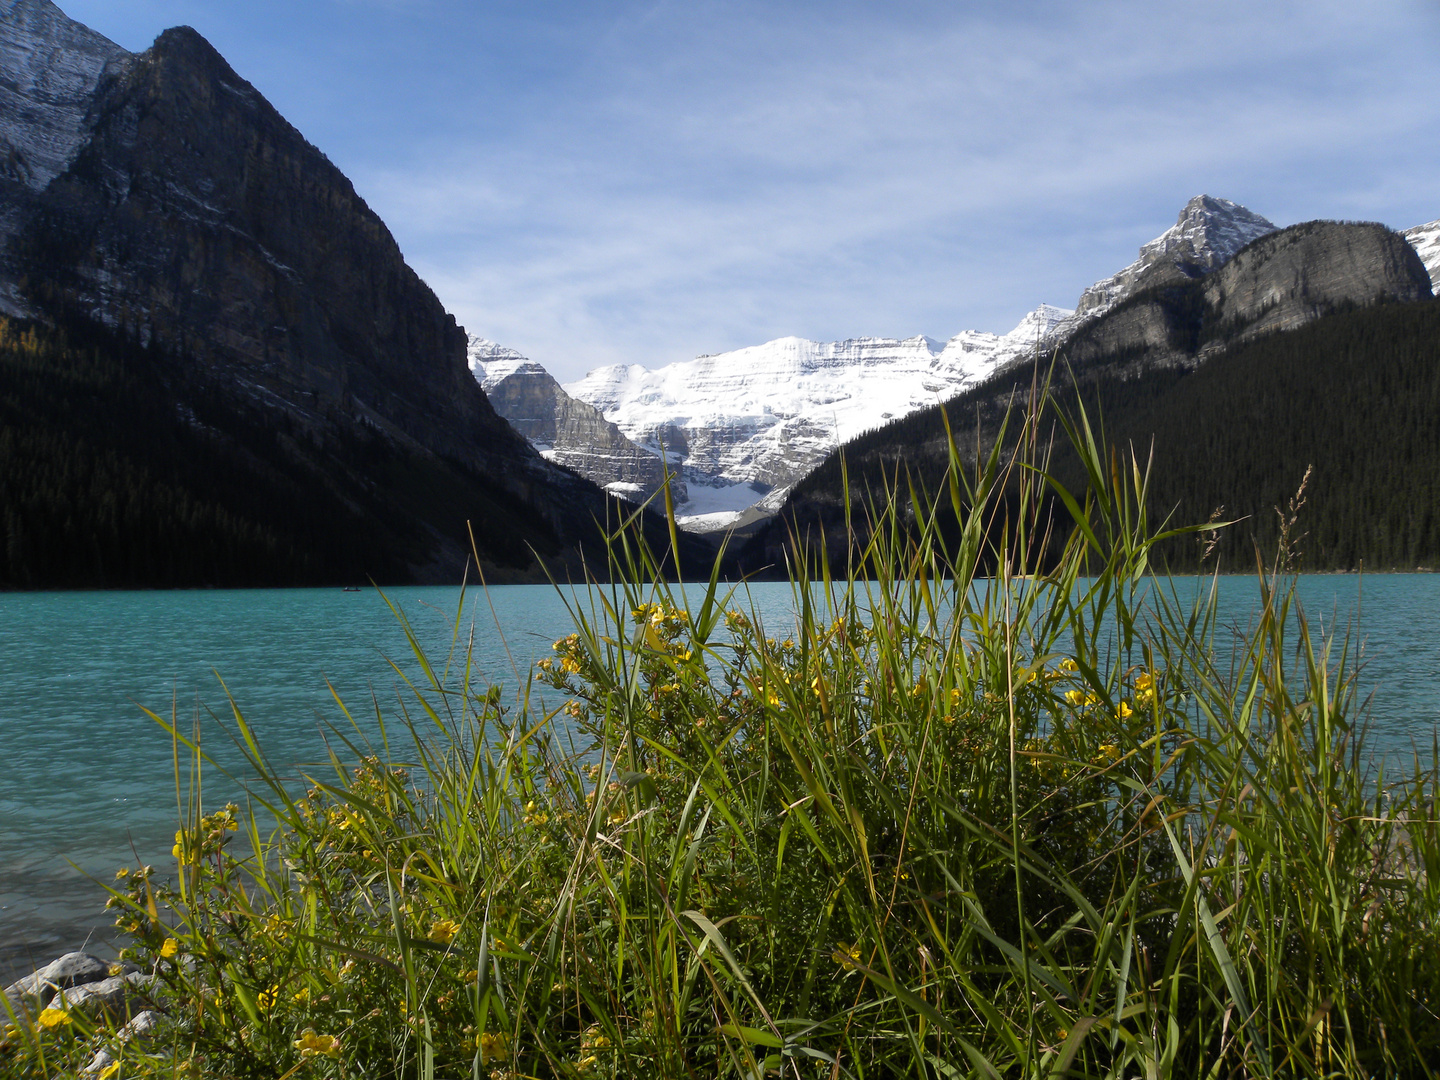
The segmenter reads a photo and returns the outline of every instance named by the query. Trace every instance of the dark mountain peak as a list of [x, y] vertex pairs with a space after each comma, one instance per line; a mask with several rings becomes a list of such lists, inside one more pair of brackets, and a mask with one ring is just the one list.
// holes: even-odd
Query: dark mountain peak
[[1265, 218], [1232, 201], [1203, 194], [1190, 199], [1177, 217], [1176, 225], [1141, 247], [1136, 261], [1113, 276], [1097, 282], [1083, 292], [1076, 306], [1076, 316], [1094, 318], [1139, 292], [1154, 286], [1202, 277], [1223, 265], [1248, 243], [1275, 230], [1276, 226]]
[[[299, 550], [318, 551], [322, 534], [367, 531], [391, 537], [368, 548], [430, 580], [457, 577], [470, 544], [465, 521], [474, 520], [480, 554], [521, 573], [534, 552], [556, 556], [595, 536], [609, 505], [597, 487], [547, 462], [496, 414], [467, 368], [465, 333], [404, 259], [392, 235], [343, 174], [191, 27], [167, 29], [146, 52], [133, 56], [73, 22], [44, 0], [23, 0], [25, 19], [0, 22], [0, 63], [29, 77], [0, 77], [0, 176], [10, 160], [14, 177], [0, 194], [0, 313], [27, 314], [66, 328], [99, 323], [106, 350], [126, 341], [142, 347], [157, 416], [210, 418], [176, 435], [177, 446], [205, 432], [225, 432], [224, 443], [185, 453], [233, 473], [229, 490], [217, 478], [212, 494], [225, 512], [254, 523], [269, 513], [235, 494], [246, 485], [274, 494], [290, 483], [289, 505], [324, 506], [318, 524], [299, 526], [301, 515], [281, 514], [276, 525]], [[59, 146], [48, 158], [30, 152]]]
[[1377, 224], [1312, 221], [1268, 232], [1238, 248], [1220, 267], [1198, 279], [1167, 278], [1134, 293], [1076, 331], [1063, 348], [1068, 359], [1082, 369], [1099, 365], [1133, 375], [1152, 367], [1193, 366], [1218, 351], [1276, 331], [1292, 330], [1334, 312], [1386, 302], [1411, 302], [1431, 298], [1430, 277], [1421, 259], [1404, 237]]

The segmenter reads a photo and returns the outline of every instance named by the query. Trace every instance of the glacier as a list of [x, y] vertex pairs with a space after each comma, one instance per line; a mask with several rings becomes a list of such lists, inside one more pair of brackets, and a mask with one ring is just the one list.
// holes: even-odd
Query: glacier
[[650, 370], [636, 364], [602, 367], [563, 387], [571, 395], [596, 407], [634, 443], [681, 466], [690, 491], [690, 503], [677, 511], [693, 529], [724, 527], [762, 498], [799, 480], [841, 443], [890, 420], [947, 399], [1006, 364], [1026, 359], [1049, 347], [1054, 328], [1072, 315], [1069, 310], [1042, 304], [1005, 335], [967, 330], [942, 343], [922, 335], [906, 339], [860, 338], [826, 344], [793, 336]]

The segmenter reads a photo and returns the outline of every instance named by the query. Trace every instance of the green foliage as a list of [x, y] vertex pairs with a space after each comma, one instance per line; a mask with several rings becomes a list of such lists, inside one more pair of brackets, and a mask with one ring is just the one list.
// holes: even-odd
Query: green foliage
[[[770, 629], [718, 576], [683, 591], [665, 583], [644, 541], [623, 528], [612, 537], [613, 578], [575, 600], [574, 627], [512, 699], [475, 679], [463, 648], [442, 667], [414, 650], [424, 676], [374, 748], [337, 726], [331, 769], [298, 787], [266, 762], [238, 708], [234, 723], [254, 774], [253, 812], [202, 812], [199, 779], [206, 757], [173, 720], [157, 717], [190, 752], [191, 788], [169, 883], [147, 869], [128, 870], [113, 894], [132, 957], [166, 984], [168, 1031], [147, 1049], [131, 1043], [123, 1075], [446, 1077], [1427, 1076], [1440, 1049], [1440, 849], [1433, 768], [1391, 781], [1368, 774], [1352, 658], [1344, 643], [1314, 639], [1294, 600], [1284, 551], [1257, 579], [1257, 622], [1218, 662], [1213, 593], [1187, 605], [1148, 570], [1163, 534], [1148, 519], [1149, 475], [1099, 445], [1085, 418], [1051, 411], [1085, 472], [1084, 488], [1062, 487], [1032, 438], [966, 472], [953, 445], [942, 498], [910, 522], [895, 497], [869, 519], [855, 574], [832, 580], [825, 565], [794, 564], [795, 625]], [[9, 1069], [57, 1076], [106, 1039], [26, 1030], [11, 1036]], [[1045, 532], [1047, 499], [1060, 499], [1076, 526], [1056, 543]], [[1004, 528], [986, 528], [1001, 492], [1010, 492]]]

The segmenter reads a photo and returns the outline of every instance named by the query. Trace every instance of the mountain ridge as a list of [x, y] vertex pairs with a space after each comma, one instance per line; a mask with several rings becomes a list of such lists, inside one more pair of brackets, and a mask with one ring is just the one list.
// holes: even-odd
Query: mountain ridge
[[[1089, 329], [1132, 297], [1162, 285], [1179, 286], [1213, 274], [1247, 246], [1280, 230], [1271, 221], [1235, 202], [1203, 194], [1188, 200], [1169, 229], [1140, 247], [1135, 262], [1083, 290], [1073, 311], [1042, 304], [1006, 336], [966, 330], [942, 342], [920, 335], [907, 339], [859, 338], [829, 344], [791, 337], [651, 369], [638, 365], [603, 366], [564, 386], [566, 393], [595, 407], [633, 442], [658, 457], [661, 445], [683, 468], [696, 499], [709, 498], [711, 508], [730, 497], [735, 507], [707, 514], [683, 503], [678, 509], [685, 527], [718, 529], [751, 521], [779, 507], [787, 491], [833, 448], [865, 431], [959, 393], [994, 373], [1092, 333]], [[1406, 233], [1430, 254], [1429, 270], [1440, 281], [1440, 221]], [[583, 447], [572, 450], [568, 461], [583, 473], [588, 468]], [[795, 386], [820, 371], [813, 392]]]
[[[406, 262], [389, 230], [341, 172], [191, 27], [167, 29], [143, 54], [113, 54], [46, 0], [16, 0], [11, 9], [35, 16], [0, 56], [0, 81], [19, 88], [37, 82], [25, 71], [73, 68], [71, 42], [96, 55], [55, 107], [70, 119], [56, 128], [78, 145], [51, 142], [61, 171], [20, 199], [0, 260], [6, 295], [20, 299], [23, 313], [115, 349], [126, 339], [154, 353], [134, 360], [157, 371], [152, 392], [181, 394], [172, 407], [198, 416], [201, 397], [247, 419], [218, 452], [247, 483], [280, 484], [287, 469], [246, 470], [261, 446], [286, 457], [320, 504], [339, 498], [338, 510], [315, 528], [352, 529], [392, 512], [409, 521], [389, 536], [404, 550], [368, 548], [392, 580], [459, 580], [474, 545], [495, 572], [544, 580], [546, 559], [566, 573], [598, 539], [600, 521], [617, 520], [621, 511], [590, 481], [546, 461], [494, 411], [467, 367], [465, 333]], [[0, 95], [0, 131], [27, 129], [31, 99], [18, 91]], [[250, 505], [237, 487], [224, 494], [229, 506]], [[119, 430], [107, 454], [136, 443]], [[82, 131], [71, 122], [87, 91]], [[87, 322], [105, 327], [111, 336], [89, 334]], [[39, 31], [56, 35], [48, 54]], [[663, 527], [647, 518], [647, 529], [663, 538]]]
[[[1298, 483], [1299, 475], [1281, 480], [1267, 472], [1263, 440], [1246, 442], [1230, 430], [1232, 417], [1245, 416], [1264, 427], [1267, 408], [1288, 409], [1290, 397], [1307, 400], [1330, 394], [1344, 402], [1365, 383], [1365, 364], [1372, 363], [1391, 383], [1430, 375], [1397, 370], [1385, 338], [1394, 319], [1397, 350], [1428, 365], [1440, 359], [1425, 335], [1433, 328], [1435, 305], [1428, 268], [1406, 237], [1375, 224], [1308, 222], [1266, 234], [1245, 245], [1226, 264], [1204, 277], [1146, 288], [1085, 325], [1060, 348], [1054, 373], [1058, 398], [1067, 404], [1081, 394], [1106, 439], [1121, 431], [1119, 445], [1160, 446], [1174, 458], [1176, 431], [1188, 431], [1186, 445], [1212, 455], [1211, 444], [1236, 447], [1236, 469], [1265, 482], [1226, 488], [1220, 475], [1210, 475], [1198, 489], [1216, 494], [1196, 497], [1187, 510], [1199, 522], [1218, 503], [1250, 505], [1251, 491]], [[740, 559], [748, 571], [783, 563], [790, 538], [816, 532], [839, 536], [847, 477], [852, 502], [906, 474], [933, 491], [949, 464], [950, 447], [942, 410], [967, 428], [961, 454], [984, 455], [1000, 436], [1006, 416], [1024, 403], [1033, 373], [1011, 369], [935, 408], [911, 415], [846, 445], [796, 487], [777, 515], [750, 540]], [[1346, 391], [1342, 384], [1305, 385], [1294, 376], [1303, 365], [1303, 350], [1286, 342], [1304, 330], [1311, 349], [1324, 340], [1326, 326], [1343, 327], [1327, 370], [1356, 372], [1356, 391]], [[1298, 428], [1275, 431], [1300, 455], [1310, 453], [1329, 462], [1336, 484], [1353, 486], [1331, 451], [1321, 449], [1327, 433]], [[1235, 398], [1226, 413], [1213, 387], [1223, 381], [1264, 387], [1262, 401]], [[1190, 386], [1208, 386], [1206, 424], [1198, 424], [1184, 405]], [[1286, 375], [1245, 372], [1243, 356], [1282, 357]], [[1384, 418], [1384, 402], [1355, 400], [1369, 424]], [[1422, 456], [1425, 424], [1422, 416], [1404, 453]], [[1347, 551], [1374, 550], [1352, 537]], [[1065, 483], [1084, 487], [1085, 477], [1066, 474]], [[1173, 402], [1169, 412], [1153, 404], [1156, 397]], [[1194, 474], [1198, 468], [1171, 464], [1177, 473]], [[1340, 404], [1311, 410], [1329, 416]], [[844, 560], [846, 553], [834, 548], [826, 557]], [[1210, 372], [1223, 359], [1226, 375]]]

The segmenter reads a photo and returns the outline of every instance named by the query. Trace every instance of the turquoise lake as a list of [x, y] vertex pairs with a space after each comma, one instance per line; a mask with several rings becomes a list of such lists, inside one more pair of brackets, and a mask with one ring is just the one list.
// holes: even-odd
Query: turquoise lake
[[[372, 694], [389, 717], [404, 686], [390, 662], [419, 678], [402, 628], [376, 591], [291, 590], [0, 594], [0, 980], [89, 940], [103, 943], [109, 929], [102, 890], [86, 874], [106, 880], [136, 853], [164, 870], [177, 818], [170, 738], [140, 707], [169, 715], [172, 705], [185, 728], [209, 710], [222, 715], [229, 709], [217, 672], [278, 766], [325, 760], [324, 722], [343, 722], [326, 679], [355, 714], [373, 713]], [[1428, 761], [1432, 735], [1440, 721], [1440, 575], [1316, 576], [1301, 578], [1299, 595], [1314, 623], [1351, 632], [1365, 647], [1362, 686], [1373, 689], [1374, 750], [1394, 760], [1419, 747]], [[473, 632], [479, 678], [513, 689], [529, 665], [572, 627], [562, 597], [549, 586], [506, 586], [466, 593], [461, 617], [460, 649]], [[441, 663], [451, 647], [461, 595], [457, 588], [396, 588], [385, 593], [407, 615], [433, 662]], [[750, 597], [773, 634], [793, 620], [788, 584], [751, 585]], [[1257, 602], [1253, 578], [1220, 579], [1221, 618], [1244, 625]], [[211, 725], [204, 738], [218, 757], [234, 761], [223, 732]], [[217, 777], [206, 803], [223, 802], [228, 792]]]

